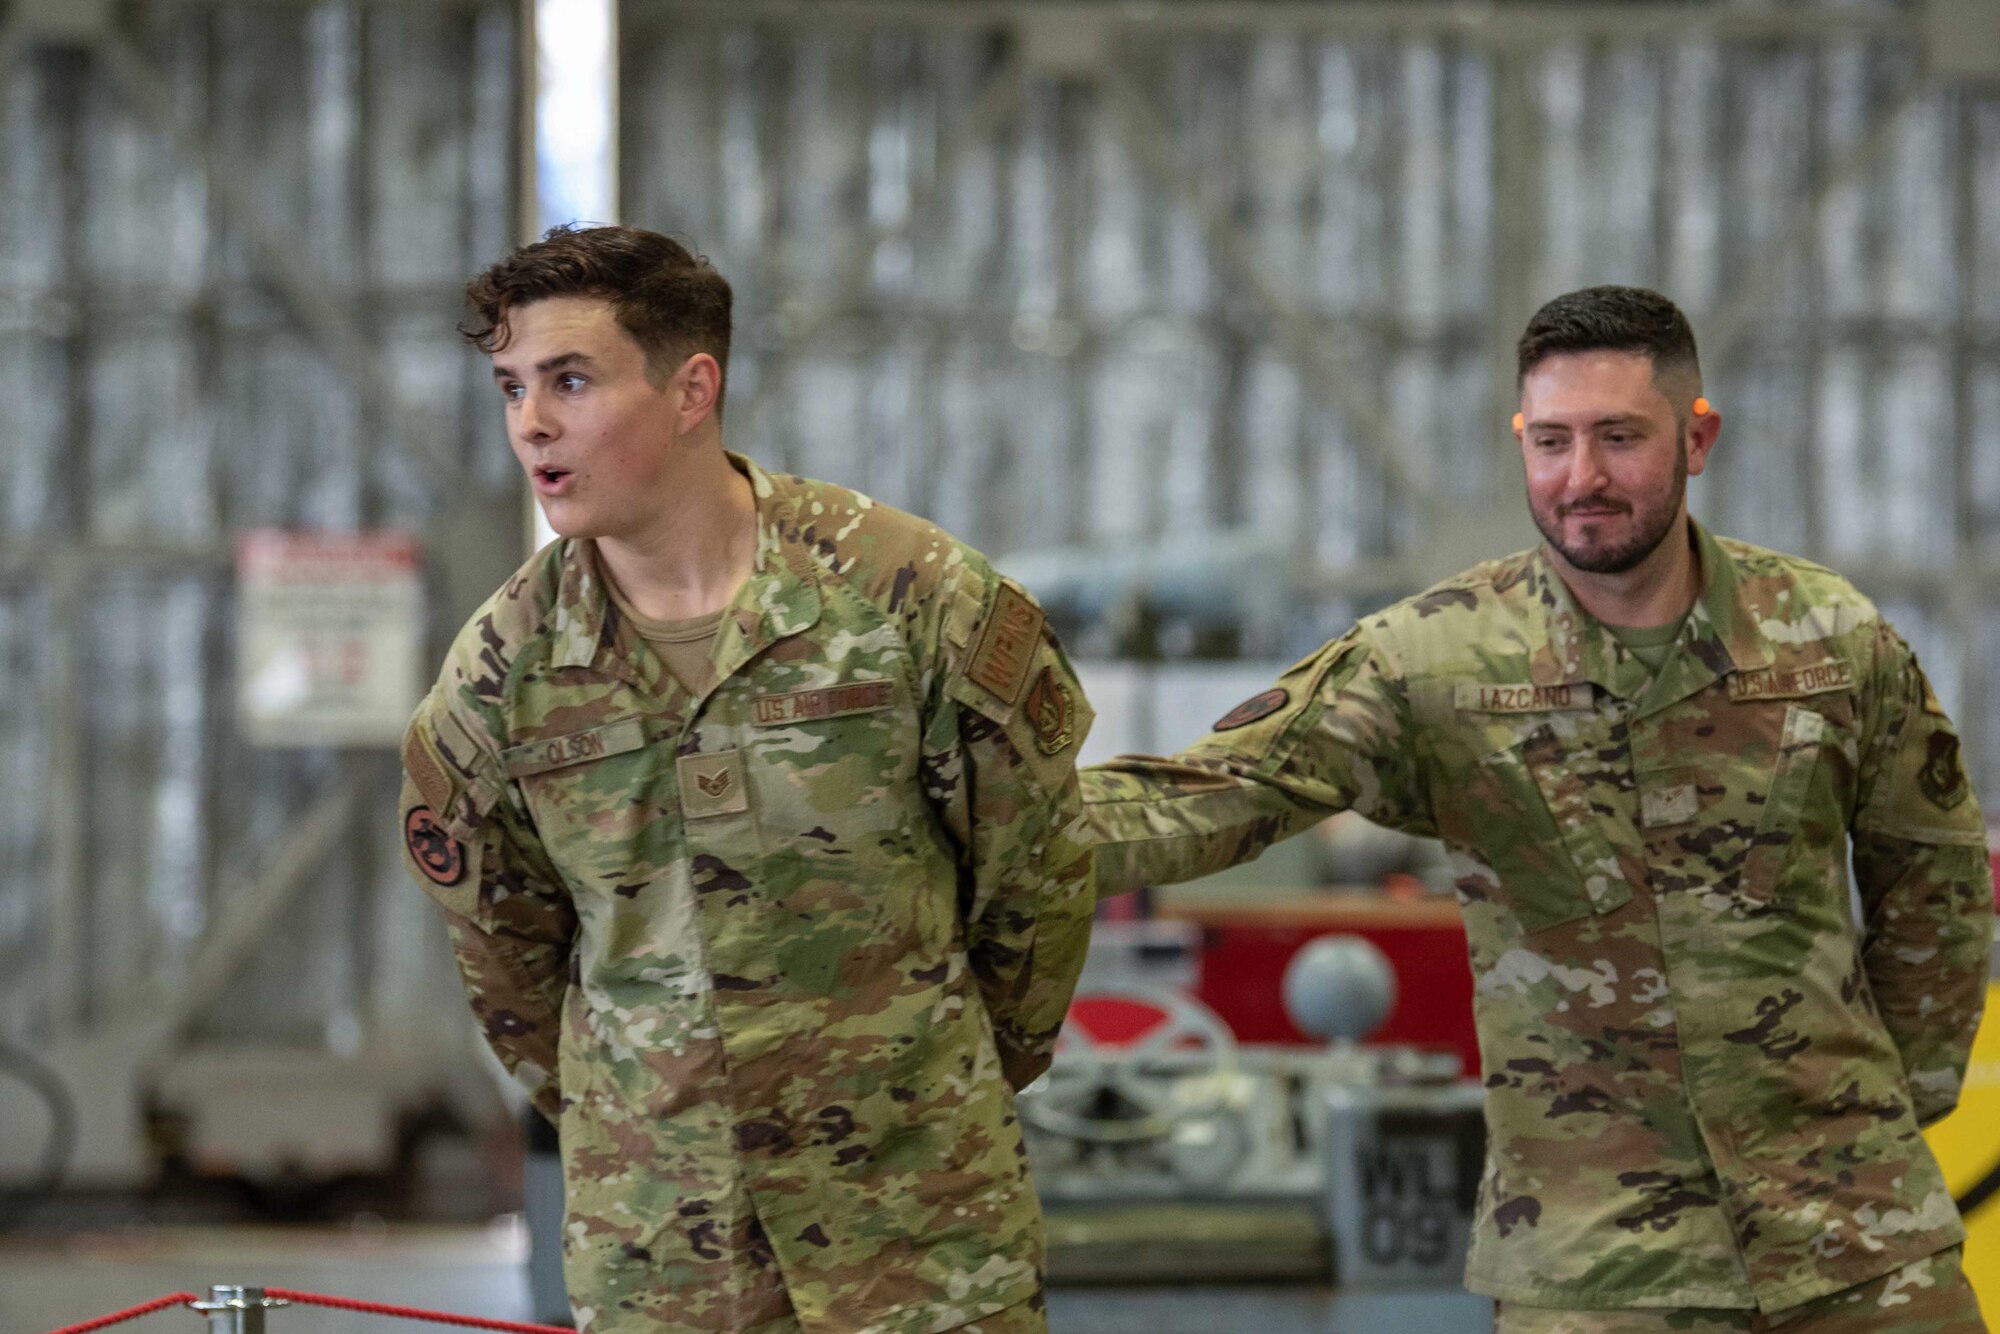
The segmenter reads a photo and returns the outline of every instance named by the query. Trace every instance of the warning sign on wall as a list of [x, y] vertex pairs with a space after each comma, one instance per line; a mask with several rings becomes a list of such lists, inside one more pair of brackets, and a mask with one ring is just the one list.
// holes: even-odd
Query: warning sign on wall
[[417, 543], [412, 535], [399, 532], [328, 534], [266, 529], [244, 533], [237, 543], [239, 680], [238, 723], [251, 744], [266, 746], [395, 745], [420, 696], [423, 638], [422, 593]]

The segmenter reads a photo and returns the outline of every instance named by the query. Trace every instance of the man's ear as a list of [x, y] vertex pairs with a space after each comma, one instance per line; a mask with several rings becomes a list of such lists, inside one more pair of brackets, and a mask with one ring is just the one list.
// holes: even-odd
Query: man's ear
[[678, 434], [688, 435], [716, 413], [722, 385], [722, 371], [715, 357], [705, 352], [699, 352], [690, 356], [675, 373], [673, 384], [679, 390]]
[[1708, 410], [1693, 415], [1688, 423], [1687, 471], [1690, 476], [1699, 475], [1705, 467], [1707, 458], [1719, 435], [1722, 415], [1706, 399], [1698, 400]]

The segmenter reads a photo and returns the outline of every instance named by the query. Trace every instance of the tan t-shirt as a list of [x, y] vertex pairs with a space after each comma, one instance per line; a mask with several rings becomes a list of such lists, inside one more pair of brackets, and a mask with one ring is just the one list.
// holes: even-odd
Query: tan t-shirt
[[714, 643], [727, 607], [692, 619], [660, 620], [646, 617], [636, 611], [616, 584], [607, 577], [604, 582], [611, 599], [637, 632], [659, 655], [673, 677], [692, 694], [703, 695], [717, 683], [713, 663]]
[[1679, 638], [1687, 618], [1684, 614], [1680, 619], [1663, 626], [1649, 627], [1626, 627], [1606, 624], [1605, 628], [1652, 673], [1657, 674]]

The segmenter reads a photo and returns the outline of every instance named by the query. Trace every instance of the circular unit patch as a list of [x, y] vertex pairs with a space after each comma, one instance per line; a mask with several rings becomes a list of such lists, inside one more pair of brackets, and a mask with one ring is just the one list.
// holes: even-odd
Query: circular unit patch
[[1028, 694], [1023, 707], [1034, 729], [1037, 744], [1044, 754], [1052, 756], [1059, 754], [1074, 741], [1075, 707], [1071, 691], [1058, 676], [1054, 667], [1045, 667]]
[[1284, 688], [1275, 687], [1252, 697], [1239, 705], [1213, 724], [1211, 730], [1217, 732], [1231, 730], [1242, 727], [1267, 717], [1289, 704], [1289, 694]]
[[438, 885], [449, 886], [459, 883], [466, 871], [463, 846], [448, 834], [427, 806], [418, 806], [411, 809], [405, 819], [406, 844], [413, 861], [426, 877]]

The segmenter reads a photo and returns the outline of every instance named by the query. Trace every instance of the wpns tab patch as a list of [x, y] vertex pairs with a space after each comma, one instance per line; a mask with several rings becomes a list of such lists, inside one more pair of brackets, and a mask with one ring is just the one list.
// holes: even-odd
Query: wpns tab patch
[[408, 812], [405, 819], [406, 844], [414, 863], [427, 878], [441, 886], [455, 885], [463, 879], [466, 867], [463, 846], [445, 830], [428, 807], [418, 805]]
[[1009, 583], [1002, 582], [982, 629], [967, 669], [967, 677], [1010, 706], [1019, 700], [1045, 619], [1043, 612], [1030, 598]]
[[1037, 746], [1046, 755], [1053, 756], [1061, 753], [1071, 745], [1075, 736], [1075, 702], [1072, 692], [1060, 678], [1055, 668], [1051, 666], [1044, 668], [1031, 689], [1024, 704], [1024, 711], [1034, 730]]
[[1274, 687], [1245, 701], [1216, 721], [1210, 729], [1215, 732], [1228, 731], [1254, 723], [1275, 713], [1290, 703], [1288, 691], [1281, 687]]

